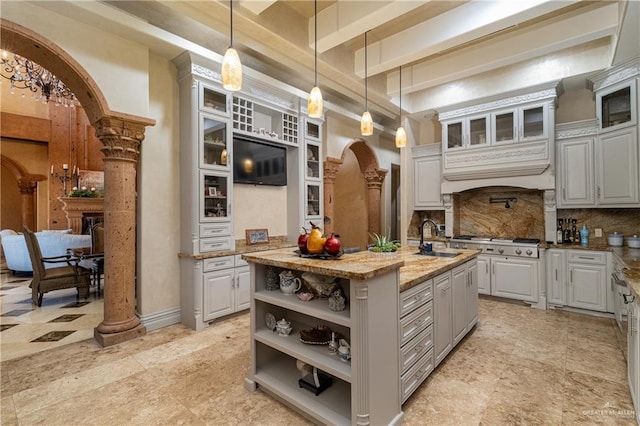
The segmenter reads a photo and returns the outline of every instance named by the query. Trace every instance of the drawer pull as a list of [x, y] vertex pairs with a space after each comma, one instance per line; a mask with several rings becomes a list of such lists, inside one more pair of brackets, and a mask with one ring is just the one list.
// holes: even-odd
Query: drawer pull
[[594, 257], [578, 256], [579, 259], [588, 260], [596, 260], [596, 258]]

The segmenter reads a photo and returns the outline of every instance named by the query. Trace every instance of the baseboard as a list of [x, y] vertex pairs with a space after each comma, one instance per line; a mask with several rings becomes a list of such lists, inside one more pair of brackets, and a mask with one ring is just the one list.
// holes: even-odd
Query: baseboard
[[145, 315], [139, 315], [140, 320], [143, 325], [146, 326], [148, 332], [165, 327], [176, 324], [181, 323], [181, 311], [180, 307], [174, 308]]

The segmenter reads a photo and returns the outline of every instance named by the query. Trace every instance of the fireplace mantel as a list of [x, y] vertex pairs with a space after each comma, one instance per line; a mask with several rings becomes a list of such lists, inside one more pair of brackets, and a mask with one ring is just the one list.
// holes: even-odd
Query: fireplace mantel
[[68, 226], [72, 230], [74, 234], [82, 234], [83, 219], [84, 213], [99, 213], [103, 212], [104, 198], [74, 197], [60, 197], [58, 198], [63, 204], [63, 210], [65, 213], [67, 218]]

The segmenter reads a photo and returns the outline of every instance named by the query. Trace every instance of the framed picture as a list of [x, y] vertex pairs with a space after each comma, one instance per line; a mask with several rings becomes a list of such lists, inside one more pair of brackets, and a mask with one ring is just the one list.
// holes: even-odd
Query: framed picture
[[246, 235], [246, 245], [261, 244], [265, 244], [269, 243], [268, 229], [248, 229], [245, 231]]
[[209, 186], [207, 195], [212, 196], [217, 196], [217, 188], [215, 187], [210, 187]]

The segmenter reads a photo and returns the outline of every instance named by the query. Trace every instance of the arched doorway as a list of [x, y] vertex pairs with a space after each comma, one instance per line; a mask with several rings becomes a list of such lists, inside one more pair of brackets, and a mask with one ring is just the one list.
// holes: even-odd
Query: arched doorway
[[94, 336], [101, 346], [109, 346], [145, 334], [146, 330], [135, 313], [135, 273], [136, 267], [135, 250], [136, 228], [136, 171], [141, 143], [144, 139], [145, 127], [155, 125], [155, 120], [112, 111], [97, 84], [85, 69], [59, 46], [42, 36], [22, 26], [0, 18], [0, 48], [9, 50], [38, 63], [56, 75], [72, 90], [83, 107], [103, 145], [105, 190], [104, 209], [105, 239], [104, 320], [95, 330]]
[[356, 140], [344, 148], [341, 159], [328, 157], [325, 161], [324, 168], [324, 190], [325, 232], [338, 232], [344, 240], [345, 246], [365, 248], [369, 238], [368, 233], [381, 233], [381, 189], [387, 170], [380, 168], [374, 152], [364, 140]]
[[[16, 209], [19, 213], [21, 223], [9, 227], [9, 229], [21, 229], [24, 225], [34, 230], [36, 221], [36, 201], [35, 197], [37, 189], [37, 182], [46, 180], [47, 176], [36, 174], [31, 174], [21, 165], [0, 153], [0, 164], [4, 170], [8, 171], [16, 181], [17, 189], [20, 197], [14, 197], [14, 193], [8, 194], [3, 194], [3, 199], [7, 201], [7, 196], [12, 198], [7, 202], [3, 202], [2, 210], [2, 214], [5, 214], [4, 208], [11, 208]], [[15, 199], [19, 198], [19, 202]]]

